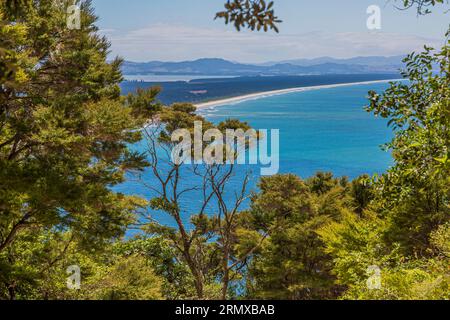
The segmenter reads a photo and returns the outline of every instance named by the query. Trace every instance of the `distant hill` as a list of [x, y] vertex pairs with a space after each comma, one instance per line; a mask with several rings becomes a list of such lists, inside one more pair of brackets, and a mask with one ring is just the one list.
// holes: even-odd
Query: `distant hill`
[[294, 65], [303, 66], [309, 66], [328, 63], [338, 64], [353, 65], [364, 65], [370, 67], [375, 67], [400, 66], [402, 63], [402, 61], [405, 56], [392, 56], [388, 57], [382, 56], [370, 56], [366, 57], [356, 57], [345, 59], [340, 59], [329, 57], [322, 57], [311, 59], [304, 59], [288, 60], [277, 62], [267, 62], [262, 65], [269, 66], [281, 63], [286, 63]]
[[338, 59], [327, 57], [312, 59], [304, 59], [265, 63], [264, 65], [246, 64], [238, 63], [216, 58], [205, 58], [192, 61], [174, 62], [163, 62], [159, 61], [141, 62], [137, 62], [125, 61], [122, 67], [123, 73], [127, 75], [147, 74], [162, 75], [200, 75], [233, 76], [280, 75], [309, 75], [342, 74], [393, 73], [397, 73], [402, 65], [402, 56], [388, 57], [374, 57], [358, 57], [347, 59]]
[[194, 103], [211, 100], [234, 97], [247, 94], [292, 88], [323, 85], [330, 85], [344, 83], [352, 83], [368, 81], [396, 79], [399, 78], [398, 74], [341, 74], [339, 75], [317, 75], [295, 76], [273, 76], [269, 77], [259, 76], [248, 76], [228, 78], [202, 79], [197, 79], [189, 81], [172, 81], [168, 82], [160, 81], [149, 82], [141, 81], [122, 81], [121, 86], [122, 94], [126, 95], [131, 92], [135, 92], [139, 88], [147, 88], [157, 86], [164, 88], [158, 95], [158, 100], [167, 105], [177, 102], [190, 102]]

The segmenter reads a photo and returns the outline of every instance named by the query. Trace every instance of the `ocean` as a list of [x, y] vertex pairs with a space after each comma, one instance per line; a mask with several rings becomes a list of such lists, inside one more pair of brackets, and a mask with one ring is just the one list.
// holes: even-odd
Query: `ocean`
[[398, 74], [360, 74], [352, 75], [349, 74], [345, 75], [313, 75], [291, 76], [254, 76], [227, 78], [194, 78], [191, 76], [177, 76], [165, 77], [161, 76], [157, 78], [154, 76], [129, 76], [125, 75], [125, 79], [134, 79], [134, 81], [122, 81], [121, 88], [123, 94], [133, 92], [138, 88], [144, 88], [154, 86], [160, 86], [162, 89], [158, 96], [159, 101], [165, 104], [170, 104], [176, 102], [188, 102], [197, 103], [205, 101], [244, 95], [257, 92], [261, 92], [291, 88], [300, 87], [326, 85], [344, 83], [350, 83], [379, 80], [393, 79], [397, 79], [401, 76]]
[[389, 153], [381, 150], [380, 146], [391, 139], [391, 133], [387, 126], [387, 121], [366, 112], [363, 107], [368, 104], [367, 94], [370, 89], [381, 92], [389, 86], [384, 83], [323, 89], [279, 95], [241, 102], [236, 104], [216, 107], [200, 111], [208, 120], [217, 123], [228, 118], [235, 118], [247, 122], [253, 127], [259, 129], [280, 129], [280, 173], [294, 173], [302, 177], [308, 177], [318, 171], [330, 171], [339, 176], [346, 176], [353, 178], [365, 173], [370, 174], [384, 172], [391, 163], [391, 157]]
[[[392, 163], [391, 153], [382, 150], [381, 146], [392, 139], [392, 132], [387, 126], [387, 121], [366, 112], [363, 107], [368, 103], [367, 94], [370, 89], [381, 92], [388, 87], [388, 83], [379, 83], [322, 89], [271, 96], [232, 104], [203, 109], [198, 112], [214, 123], [233, 118], [248, 122], [254, 129], [280, 129], [280, 173], [293, 173], [305, 179], [319, 171], [333, 172], [335, 176], [346, 176], [353, 179], [365, 173], [372, 174], [385, 172]], [[226, 198], [231, 203], [234, 199], [235, 191], [239, 189], [242, 177], [247, 170], [252, 172], [249, 190], [256, 191], [261, 166], [240, 165], [232, 181], [228, 184]], [[189, 217], [197, 212], [201, 202], [201, 194], [194, 192], [187, 192], [181, 200], [185, 223], [189, 223]], [[115, 191], [151, 198], [157, 195], [141, 183], [130, 180], [119, 186], [115, 187]], [[182, 187], [189, 188], [201, 182], [186, 168], [182, 182]], [[155, 212], [154, 218], [161, 223], [167, 225], [174, 225], [172, 218], [161, 212]], [[147, 184], [158, 185], [150, 172], [146, 172], [143, 177]], [[145, 142], [133, 147], [140, 151], [145, 151]], [[248, 207], [248, 201], [240, 209]], [[215, 208], [211, 205], [210, 212], [214, 212]]]

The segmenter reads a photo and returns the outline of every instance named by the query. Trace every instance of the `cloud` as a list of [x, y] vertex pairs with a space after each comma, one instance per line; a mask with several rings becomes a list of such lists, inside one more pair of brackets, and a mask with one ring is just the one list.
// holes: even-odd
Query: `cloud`
[[240, 33], [228, 28], [200, 28], [189, 26], [161, 24], [156, 24], [144, 28], [125, 32], [114, 30], [106, 30], [105, 34], [111, 42], [113, 54], [121, 56], [128, 60], [137, 61], [147, 61], [154, 60], [173, 61], [188, 60], [206, 57], [218, 57], [241, 62], [260, 62], [302, 58], [310, 58], [322, 56], [328, 56], [343, 58], [358, 56], [381, 55], [386, 56], [404, 54], [422, 48], [424, 44], [438, 46], [442, 43], [436, 39], [403, 34], [376, 32], [355, 32], [333, 33], [318, 31], [295, 34], [281, 34], [249, 32], [245, 31]]

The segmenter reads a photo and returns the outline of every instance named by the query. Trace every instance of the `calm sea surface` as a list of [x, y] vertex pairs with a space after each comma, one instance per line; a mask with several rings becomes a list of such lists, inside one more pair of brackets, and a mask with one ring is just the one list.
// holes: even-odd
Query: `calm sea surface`
[[[385, 119], [375, 117], [362, 109], [367, 103], [367, 94], [368, 90], [382, 91], [387, 88], [388, 84], [370, 84], [292, 93], [253, 100], [213, 108], [200, 111], [207, 119], [216, 123], [229, 118], [236, 118], [249, 123], [254, 129], [280, 129], [280, 173], [294, 173], [305, 179], [318, 171], [331, 171], [337, 176], [347, 176], [351, 179], [365, 173], [371, 174], [384, 172], [392, 163], [391, 155], [379, 147], [391, 139], [392, 135]], [[235, 190], [239, 188], [241, 176], [248, 170], [252, 170], [251, 188], [255, 189], [261, 167], [257, 166], [239, 166], [237, 175], [229, 185], [227, 193], [228, 201], [233, 201]], [[136, 194], [150, 199], [156, 194], [138, 182], [129, 181], [114, 189], [129, 194]], [[200, 206], [201, 198], [199, 194], [187, 193], [182, 202], [185, 213], [185, 222], [189, 222], [189, 217]], [[194, 186], [200, 182], [193, 175], [186, 171], [183, 183], [184, 187]], [[155, 213], [155, 219], [164, 224], [173, 225], [171, 218], [162, 213]], [[154, 183], [151, 173], [147, 172], [144, 177], [148, 184]], [[144, 143], [135, 147], [145, 152]], [[215, 211], [212, 205], [211, 212]]]
[[337, 175], [344, 175], [354, 178], [364, 173], [377, 173], [385, 171], [391, 162], [390, 154], [381, 150], [379, 146], [391, 140], [391, 134], [386, 121], [366, 112], [363, 108], [367, 103], [367, 94], [368, 90], [382, 91], [387, 88], [388, 84], [371, 84], [301, 92], [269, 97], [256, 100], [245, 101], [234, 105], [223, 106], [200, 112], [208, 119], [214, 122], [218, 122], [231, 117], [246, 121], [254, 128], [263, 129], [280, 129], [280, 172], [285, 173], [294, 173], [306, 178], [318, 171], [331, 171]]

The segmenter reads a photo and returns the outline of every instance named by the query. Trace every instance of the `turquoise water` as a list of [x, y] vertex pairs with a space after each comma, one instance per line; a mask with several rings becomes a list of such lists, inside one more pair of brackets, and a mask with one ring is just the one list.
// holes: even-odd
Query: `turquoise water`
[[[390, 140], [392, 135], [384, 119], [374, 117], [363, 109], [367, 102], [367, 94], [368, 90], [382, 91], [387, 88], [388, 84], [371, 84], [345, 87], [322, 89], [274, 96], [222, 106], [200, 111], [207, 119], [216, 123], [228, 118], [236, 118], [249, 123], [254, 129], [280, 129], [280, 173], [294, 173], [305, 179], [318, 171], [331, 171], [337, 176], [347, 176], [351, 179], [365, 173], [371, 174], [384, 172], [392, 163], [391, 155], [379, 147]], [[259, 166], [239, 165], [237, 174], [228, 185], [226, 196], [228, 202], [233, 202], [235, 191], [240, 188], [240, 182], [244, 173], [251, 169], [250, 190], [255, 190], [259, 175]], [[202, 202], [200, 192], [187, 192], [181, 200], [185, 223], [189, 223], [189, 216], [197, 211]], [[114, 189], [121, 192], [151, 198], [157, 194], [137, 182], [129, 181]], [[188, 188], [199, 184], [200, 180], [191, 173], [187, 166], [182, 179], [182, 186]], [[168, 225], [174, 225], [172, 218], [157, 211], [153, 217], [161, 223]], [[144, 178], [149, 185], [157, 185], [151, 173], [146, 171]], [[135, 147], [145, 152], [144, 143]], [[212, 204], [208, 211], [213, 214], [216, 210]]]
[[318, 171], [331, 171], [337, 175], [343, 175], [353, 178], [365, 173], [377, 173], [385, 171], [391, 163], [391, 158], [390, 154], [381, 150], [379, 146], [391, 140], [391, 134], [386, 121], [366, 112], [363, 108], [367, 103], [367, 94], [368, 90], [382, 91], [387, 88], [387, 84], [359, 85], [300, 92], [246, 101], [233, 105], [223, 106], [201, 112], [209, 121], [218, 122], [230, 117], [246, 121], [253, 127], [259, 129], [280, 129], [280, 173], [294, 173], [306, 178]]

